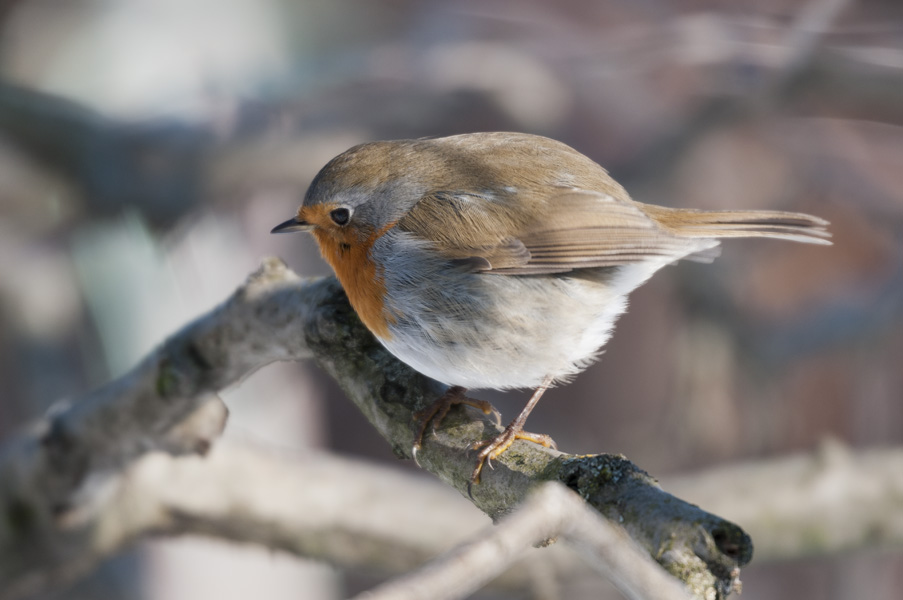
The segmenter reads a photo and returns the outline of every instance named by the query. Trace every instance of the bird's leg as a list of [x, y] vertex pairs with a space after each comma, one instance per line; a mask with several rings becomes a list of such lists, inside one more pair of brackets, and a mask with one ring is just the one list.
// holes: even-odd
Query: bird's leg
[[524, 424], [529, 415], [538, 402], [540, 398], [552, 383], [552, 377], [546, 377], [535, 391], [522, 411], [505, 429], [502, 433], [494, 438], [480, 442], [474, 445], [472, 449], [483, 448], [478, 455], [478, 462], [471, 476], [471, 484], [479, 484], [480, 476], [484, 463], [492, 467], [491, 460], [496, 458], [508, 449], [515, 440], [520, 439], [528, 440], [549, 448], [557, 449], [557, 446], [550, 436], [543, 434], [536, 434], [523, 431]]
[[435, 432], [437, 426], [441, 425], [452, 406], [461, 404], [473, 407], [488, 415], [495, 414], [496, 423], [500, 423], [500, 414], [489, 402], [470, 398], [466, 396], [466, 388], [459, 386], [454, 386], [447, 389], [441, 397], [424, 409], [415, 413], [413, 417], [419, 424], [419, 428], [413, 444], [412, 452], [413, 458], [417, 463], [417, 455], [422, 446], [423, 439], [428, 425], [432, 422], [432, 431]]

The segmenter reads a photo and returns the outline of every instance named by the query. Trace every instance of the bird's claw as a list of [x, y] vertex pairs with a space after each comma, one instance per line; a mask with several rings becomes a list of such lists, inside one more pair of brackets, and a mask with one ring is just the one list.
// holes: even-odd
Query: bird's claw
[[481, 449], [477, 458], [478, 462], [472, 474], [468, 489], [470, 495], [472, 484], [479, 484], [482, 471], [484, 465], [494, 470], [492, 460], [499, 457], [518, 439], [530, 441], [548, 448], [557, 449], [557, 445], [551, 437], [545, 434], [537, 434], [524, 431], [511, 424], [502, 433], [493, 438], [477, 442], [470, 446], [472, 450]]
[[497, 424], [501, 423], [501, 416], [498, 410], [487, 401], [474, 399], [467, 397], [465, 388], [458, 386], [452, 386], [443, 395], [430, 405], [412, 415], [415, 422], [419, 424], [411, 452], [413, 460], [420, 467], [418, 455], [422, 447], [428, 426], [433, 435], [447, 416], [452, 406], [457, 405], [466, 405], [477, 409], [487, 415], [493, 414]]

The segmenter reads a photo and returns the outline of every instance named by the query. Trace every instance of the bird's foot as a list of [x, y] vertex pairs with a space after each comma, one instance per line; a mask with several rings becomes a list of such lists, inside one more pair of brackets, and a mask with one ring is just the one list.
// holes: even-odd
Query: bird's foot
[[475, 450], [482, 448], [478, 455], [478, 462], [472, 474], [468, 489], [469, 493], [472, 485], [480, 483], [480, 477], [484, 464], [493, 469], [491, 461], [503, 453], [518, 439], [527, 440], [551, 449], [557, 449], [557, 445], [549, 435], [532, 433], [523, 431], [522, 426], [515, 421], [506, 427], [502, 433], [491, 439], [478, 442], [471, 447]]
[[422, 447], [423, 439], [429, 424], [432, 423], [431, 432], [435, 433], [436, 429], [446, 417], [453, 405], [465, 405], [473, 407], [487, 415], [493, 414], [498, 425], [501, 417], [497, 409], [489, 402], [466, 397], [466, 389], [460, 386], [452, 386], [440, 398], [424, 409], [413, 414], [413, 418], [419, 425], [412, 449], [412, 456], [419, 466], [417, 458], [418, 453]]

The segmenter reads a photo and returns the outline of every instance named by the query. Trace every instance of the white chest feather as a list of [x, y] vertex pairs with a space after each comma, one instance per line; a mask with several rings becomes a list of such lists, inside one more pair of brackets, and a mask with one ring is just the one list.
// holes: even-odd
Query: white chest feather
[[647, 263], [582, 273], [580, 277], [556, 276], [510, 276], [452, 270], [425, 250], [425, 243], [400, 236], [385, 236], [374, 249], [391, 255], [385, 268], [386, 308], [394, 321], [390, 328], [390, 337], [381, 339], [384, 346], [397, 357], [418, 371], [449, 385], [499, 389], [536, 387], [547, 375], [562, 381], [583, 370], [594, 360], [609, 337], [615, 321], [626, 309], [626, 294], [641, 284], [665, 263]]

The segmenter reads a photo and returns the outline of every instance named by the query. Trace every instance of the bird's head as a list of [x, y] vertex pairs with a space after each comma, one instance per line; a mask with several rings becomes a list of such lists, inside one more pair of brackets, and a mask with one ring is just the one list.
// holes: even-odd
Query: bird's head
[[428, 188], [419, 182], [423, 179], [418, 176], [416, 150], [406, 143], [389, 141], [363, 144], [352, 148], [331, 160], [316, 176], [309, 187], [295, 216], [275, 227], [271, 233], [307, 231], [343, 244], [352, 244], [370, 239], [378, 232], [384, 231], [406, 214], [420, 199]]

